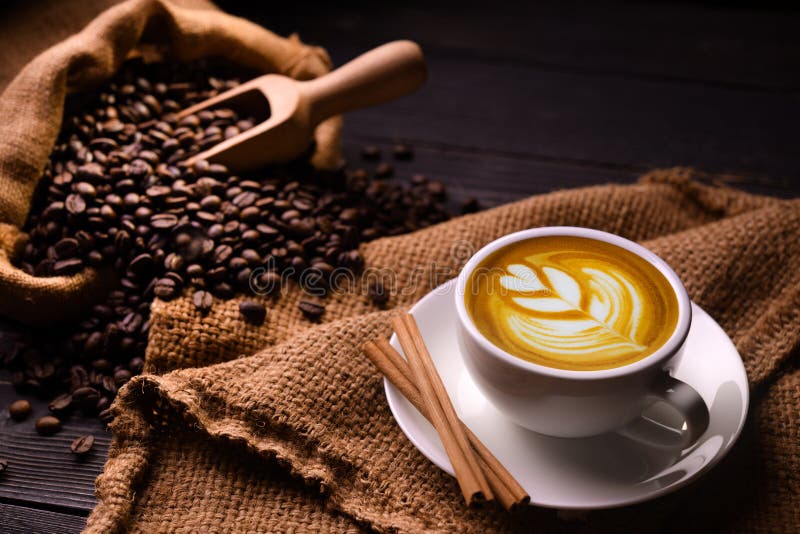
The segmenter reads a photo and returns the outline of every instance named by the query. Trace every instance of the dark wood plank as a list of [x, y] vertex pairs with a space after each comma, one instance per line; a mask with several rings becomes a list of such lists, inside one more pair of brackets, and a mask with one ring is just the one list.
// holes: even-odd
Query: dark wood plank
[[[94, 480], [102, 470], [111, 437], [96, 420], [74, 415], [65, 420], [63, 430], [53, 437], [42, 437], [35, 432], [34, 425], [36, 418], [49, 413], [46, 402], [28, 397], [34, 407], [34, 412], [26, 421], [16, 422], [9, 419], [7, 407], [10, 402], [19, 397], [9, 383], [0, 381], [0, 457], [7, 459], [10, 463], [0, 479], [0, 502], [35, 503], [39, 506], [50, 506], [87, 515], [96, 502], [94, 495]], [[80, 459], [71, 453], [69, 446], [76, 437], [92, 433], [96, 438], [94, 447], [87, 457]]]
[[382, 138], [351, 135], [345, 132], [344, 152], [352, 168], [361, 167], [371, 171], [377, 162], [363, 161], [359, 155], [361, 144], [374, 143], [382, 149], [382, 161], [391, 162], [395, 168], [394, 180], [407, 181], [414, 173], [421, 173], [432, 179], [439, 180], [447, 186], [448, 206], [455, 211], [466, 198], [474, 197], [479, 199], [482, 207], [491, 207], [537, 194], [546, 193], [554, 190], [613, 182], [633, 182], [639, 174], [635, 170], [591, 168], [552, 163], [500, 155], [475, 154], [466, 150], [444, 150], [424, 144], [414, 144], [414, 160], [406, 162], [393, 160], [390, 152], [391, 144]]
[[797, 13], [778, 10], [734, 8], [716, 5], [629, 3], [625, 4], [591, 3], [576, 5], [511, 2], [493, 4], [489, 10], [483, 3], [445, 2], [385, 2], [344, 6], [339, 3], [323, 2], [288, 4], [276, 12], [257, 3], [222, 1], [224, 8], [259, 21], [281, 33], [299, 32], [302, 38], [327, 46], [331, 43], [348, 43], [367, 46], [391, 39], [408, 38], [422, 42], [436, 55], [457, 55], [497, 62], [527, 63], [545, 69], [732, 85], [762, 90], [793, 91], [800, 89], [800, 36]]
[[[694, 64], [699, 73], [714, 65], [724, 73], [741, 64], [771, 72], [790, 72], [797, 77], [797, 69], [775, 64], [800, 53], [800, 45], [794, 37], [785, 40], [786, 18], [772, 13], [752, 13], [752, 30], [744, 32], [748, 17], [737, 11], [724, 11], [704, 33], [695, 19], [709, 21], [716, 10], [698, 10], [686, 6], [665, 8], [665, 25], [648, 39], [625, 34], [627, 26], [646, 28], [662, 19], [634, 9], [623, 11], [628, 21], [619, 32], [604, 26], [602, 18], [592, 26], [584, 14], [550, 8], [540, 17], [510, 17], [502, 10], [480, 17], [467, 8], [450, 11], [433, 8], [424, 17], [418, 7], [389, 6], [354, 9], [314, 7], [315, 17], [290, 13], [271, 13], [238, 4], [229, 6], [282, 31], [299, 29], [306, 38], [325, 45], [338, 65], [377, 43], [402, 36], [418, 39], [428, 51], [430, 81], [419, 93], [393, 104], [348, 115], [346, 139], [399, 137], [437, 147], [534, 160], [603, 170], [617, 168], [642, 170], [675, 165], [694, 166], [706, 171], [731, 174], [731, 180], [753, 190], [792, 197], [798, 194], [800, 155], [794, 148], [794, 125], [800, 116], [800, 103], [794, 94], [738, 84], [691, 83], [670, 70], [674, 64]], [[617, 62], [633, 62], [627, 67], [608, 60], [594, 62], [595, 68], [554, 68], [529, 59], [524, 50], [538, 50], [540, 21], [550, 21], [549, 50], [572, 50], [570, 57], [611, 47]], [[647, 76], [622, 76], [618, 72], [635, 67], [641, 47], [659, 47], [661, 56], [653, 51], [644, 53], [654, 72]], [[715, 52], [708, 58], [679, 44], [692, 38]], [[742, 56], [740, 44], [750, 41], [773, 43]], [[600, 28], [588, 43], [574, 25]], [[720, 33], [730, 46], [710, 46], [707, 40]], [[483, 49], [499, 45], [504, 51], [485, 55]], [[786, 78], [784, 90], [795, 82]], [[637, 17], [647, 19], [636, 26]], [[751, 81], [762, 77], [752, 73]]]
[[[479, 198], [481, 207], [487, 208], [539, 194], [565, 189], [609, 183], [632, 183], [649, 169], [643, 167], [625, 166], [614, 166], [608, 167], [548, 161], [531, 158], [482, 153], [456, 147], [442, 148], [419, 142], [414, 144], [415, 158], [409, 162], [399, 162], [392, 159], [390, 153], [391, 144], [385, 136], [362, 136], [346, 130], [344, 134], [343, 151], [352, 168], [361, 167], [371, 171], [377, 163], [362, 160], [359, 155], [360, 147], [366, 144], [375, 144], [383, 150], [383, 161], [390, 161], [396, 168], [396, 179], [407, 180], [415, 173], [420, 173], [446, 184], [448, 194], [447, 205], [456, 215], [462, 202], [471, 197]], [[794, 184], [733, 174], [713, 176], [716, 183], [758, 194], [782, 197], [794, 197], [800, 193]]]
[[82, 532], [87, 520], [83, 517], [56, 512], [0, 503], [0, 532], [10, 534], [65, 534]]
[[[474, 61], [429, 57], [430, 77], [425, 87], [416, 94], [390, 104], [349, 114], [346, 120], [347, 135], [403, 138], [445, 148], [451, 147], [518, 158], [526, 157], [548, 162], [607, 168], [614, 167], [643, 169], [677, 165], [694, 166], [711, 172], [735, 174], [751, 181], [795, 191], [800, 177], [800, 153], [796, 150], [794, 128], [800, 118], [800, 100], [787, 94], [761, 94], [737, 90], [545, 71], [509, 64], [477, 65]], [[357, 50], [333, 45], [332, 51], [339, 62], [356, 54]]]

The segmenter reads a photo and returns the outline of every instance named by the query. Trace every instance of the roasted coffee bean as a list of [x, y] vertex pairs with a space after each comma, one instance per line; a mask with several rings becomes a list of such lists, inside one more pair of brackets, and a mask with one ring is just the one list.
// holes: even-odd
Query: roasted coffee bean
[[152, 273], [155, 267], [155, 263], [153, 257], [148, 253], [142, 253], [134, 258], [129, 265], [129, 269], [138, 276], [145, 277]]
[[66, 276], [74, 274], [82, 270], [84, 266], [83, 261], [79, 258], [72, 258], [68, 259], [60, 260], [54, 263], [52, 268], [55, 275], [62, 276]]
[[49, 410], [55, 414], [59, 415], [67, 413], [72, 407], [73, 400], [72, 395], [68, 394], [63, 394], [53, 399], [49, 404]]
[[445, 193], [445, 189], [444, 185], [440, 182], [436, 181], [429, 181], [427, 185], [427, 189], [430, 194], [435, 198], [440, 199], [444, 197]]
[[89, 385], [89, 377], [86, 369], [81, 366], [73, 366], [70, 370], [70, 390], [75, 392], [75, 390]]
[[130, 360], [128, 364], [128, 368], [132, 374], [136, 375], [141, 374], [144, 367], [144, 359], [140, 357], [135, 357]]
[[460, 212], [463, 214], [470, 214], [479, 211], [480, 207], [478, 199], [474, 197], [469, 197], [462, 202], [460, 208]]
[[375, 305], [380, 307], [384, 306], [388, 302], [389, 296], [384, 284], [380, 281], [373, 281], [368, 287], [368, 294], [371, 300]]
[[94, 186], [87, 182], [79, 182], [73, 186], [74, 191], [80, 195], [85, 198], [92, 198], [96, 196], [97, 192]]
[[388, 178], [394, 175], [394, 167], [389, 163], [384, 162], [376, 166], [375, 171], [375, 176], [378, 178]]
[[177, 224], [178, 220], [177, 216], [173, 214], [167, 213], [157, 214], [152, 216], [150, 220], [152, 227], [161, 230], [167, 230], [173, 228]]
[[99, 420], [106, 425], [110, 424], [113, 420], [114, 417], [110, 408], [108, 408], [99, 412], [98, 417]]
[[148, 188], [145, 192], [148, 198], [155, 200], [159, 200], [164, 198], [168, 196], [172, 191], [169, 187], [156, 185]]
[[421, 185], [427, 182], [427, 177], [423, 174], [417, 173], [412, 175], [410, 181], [412, 185]]
[[376, 160], [381, 158], [381, 152], [380, 148], [374, 145], [366, 145], [361, 148], [361, 157], [366, 160]]
[[104, 396], [99, 398], [98, 401], [95, 407], [95, 411], [99, 413], [100, 412], [108, 408], [111, 404], [111, 402], [107, 396]]
[[71, 194], [66, 197], [65, 202], [65, 207], [68, 212], [74, 215], [79, 215], [83, 213], [86, 209], [86, 203], [84, 199], [79, 195], [75, 194]]
[[154, 290], [154, 295], [163, 300], [170, 300], [176, 296], [177, 292], [177, 284], [173, 279], [164, 277], [158, 280], [155, 285]]
[[113, 377], [115, 382], [118, 387], [123, 385], [129, 381], [133, 377], [130, 371], [126, 369], [119, 369], [115, 371]]
[[395, 158], [399, 160], [409, 160], [413, 158], [413, 150], [409, 144], [403, 143], [398, 143], [392, 146], [392, 153]]
[[192, 298], [194, 306], [202, 313], [208, 313], [213, 305], [213, 297], [210, 292], [201, 290], [194, 293]]
[[222, 202], [219, 196], [215, 195], [209, 195], [200, 200], [200, 207], [204, 210], [210, 213], [216, 212], [221, 208]]
[[119, 328], [126, 333], [131, 334], [136, 334], [140, 329], [143, 323], [143, 318], [139, 313], [131, 312], [126, 314], [122, 320], [118, 324]]
[[[98, 371], [103, 372], [108, 372], [113, 368], [113, 364], [108, 360], [104, 358], [99, 358], [91, 361], [92, 368]], [[119, 328], [115, 325], [112, 324], [108, 326], [113, 327], [113, 331], [118, 334]], [[111, 337], [110, 335], [107, 337]]]
[[60, 431], [62, 427], [61, 422], [59, 419], [53, 416], [43, 416], [36, 421], [35, 426], [36, 431], [41, 435], [46, 436], [50, 436], [55, 434]]
[[302, 313], [308, 318], [314, 320], [319, 319], [324, 313], [325, 309], [324, 305], [310, 301], [304, 300], [300, 301], [298, 306]]
[[8, 469], [9, 462], [8, 460], [4, 458], [0, 458], [0, 475], [2, 475], [2, 473]]
[[262, 273], [258, 278], [257, 283], [257, 288], [265, 294], [270, 295], [274, 294], [280, 290], [282, 280], [280, 275], [275, 272], [271, 271], [266, 273]]
[[72, 393], [72, 399], [82, 410], [91, 410], [96, 404], [100, 396], [98, 391], [92, 387], [83, 387], [76, 390]]
[[76, 438], [70, 445], [70, 450], [75, 454], [80, 456], [85, 454], [89, 452], [92, 448], [95, 440], [93, 435], [87, 435]]
[[[117, 373], [121, 368], [134, 375], [142, 371], [152, 300], [177, 298], [185, 287], [193, 288], [192, 299], [200, 313], [208, 313], [215, 298], [228, 299], [241, 292], [278, 295], [284, 275], [308, 287], [326, 289], [338, 268], [361, 270], [365, 262], [358, 252], [359, 244], [376, 238], [411, 231], [448, 219], [441, 184], [430, 185], [426, 178], [412, 178], [412, 185], [376, 180], [365, 170], [316, 171], [302, 158], [290, 164], [237, 176], [222, 165], [199, 161], [190, 167], [182, 163], [207, 145], [250, 129], [256, 121], [225, 109], [204, 111], [178, 122], [175, 112], [228, 89], [250, 76], [226, 65], [215, 66], [228, 76], [204, 76], [205, 64], [146, 64], [140, 60], [125, 61], [118, 76], [92, 93], [70, 95], [63, 126], [42, 176], [25, 228], [30, 238], [19, 257], [19, 267], [33, 276], [73, 275], [88, 266], [116, 271], [118, 285], [64, 334], [39, 330], [26, 344], [39, 347], [42, 355], [52, 355], [52, 366], [27, 367], [32, 358], [0, 356], [0, 366], [7, 366], [16, 387], [51, 397], [88, 388], [96, 392], [72, 403], [94, 413], [105, 412], [117, 389]], [[379, 161], [381, 146], [364, 149], [364, 158]], [[312, 303], [305, 314], [313, 319], [322, 313], [318, 303]], [[392, 147], [390, 152], [402, 160], [412, 149]], [[391, 168], [376, 163], [375, 175], [387, 177]], [[71, 116], [69, 109], [86, 110]]]
[[57, 257], [60, 259], [66, 259], [74, 257], [79, 251], [79, 243], [77, 239], [73, 238], [63, 238], [54, 245], [54, 249]]
[[241, 314], [245, 319], [248, 322], [258, 325], [262, 324], [265, 320], [267, 311], [264, 305], [256, 301], [246, 300], [239, 303], [239, 310]]
[[46, 362], [48, 363], [40, 363], [34, 364], [31, 368], [32, 373], [33, 377], [40, 381], [45, 382], [52, 379], [55, 374], [55, 367], [52, 363]]
[[31, 404], [28, 400], [22, 399], [18, 399], [10, 404], [8, 410], [11, 418], [16, 421], [22, 421], [26, 419], [30, 414], [32, 410]]
[[[113, 395], [119, 390], [113, 376], [104, 376], [100, 384], [102, 388], [105, 392]], [[106, 397], [101, 397], [98, 399], [98, 403], [104, 398]]]

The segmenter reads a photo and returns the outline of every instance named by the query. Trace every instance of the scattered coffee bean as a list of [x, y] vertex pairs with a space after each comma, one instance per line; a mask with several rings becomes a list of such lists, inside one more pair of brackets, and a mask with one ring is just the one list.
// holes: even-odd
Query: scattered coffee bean
[[462, 202], [460, 208], [460, 212], [463, 214], [469, 214], [474, 213], [480, 210], [480, 207], [478, 199], [474, 197], [469, 197]]
[[98, 418], [103, 424], [108, 425], [113, 421], [114, 417], [112, 412], [110, 408], [102, 410], [98, 415]]
[[399, 160], [409, 160], [413, 159], [413, 150], [409, 144], [403, 143], [396, 143], [392, 148], [392, 152], [394, 157]]
[[31, 404], [28, 400], [22, 399], [18, 399], [11, 403], [8, 409], [11, 418], [16, 421], [22, 421], [26, 419], [30, 414], [32, 410]]
[[71, 409], [73, 400], [72, 395], [68, 393], [57, 396], [49, 404], [49, 410], [57, 415], [62, 415], [67, 413]]
[[443, 199], [445, 195], [445, 189], [444, 185], [440, 182], [436, 181], [429, 181], [427, 184], [427, 190], [434, 198]]
[[61, 430], [61, 421], [57, 418], [53, 416], [43, 416], [36, 421], [35, 426], [37, 432], [41, 435], [46, 436], [50, 436], [55, 434]]
[[0, 458], [0, 474], [7, 470], [9, 464], [8, 460], [4, 458]]
[[72, 392], [72, 398], [75, 404], [85, 411], [89, 412], [93, 410], [100, 397], [99, 391], [92, 387], [82, 387]]
[[374, 145], [366, 145], [361, 148], [361, 157], [366, 160], [376, 160], [380, 159], [381, 155], [381, 151], [379, 147]]
[[368, 295], [373, 303], [377, 306], [381, 307], [385, 306], [388, 301], [389, 297], [388, 291], [387, 291], [383, 282], [379, 281], [374, 281], [369, 285], [368, 290]]
[[89, 452], [92, 448], [94, 443], [94, 435], [87, 435], [76, 438], [70, 445], [70, 450], [75, 454], [80, 456], [84, 455]]
[[239, 305], [239, 311], [245, 319], [247, 321], [254, 324], [259, 325], [263, 323], [266, 317], [267, 310], [263, 304], [259, 302], [250, 300], [244, 300]]
[[394, 173], [394, 168], [391, 163], [384, 162], [377, 165], [375, 169], [375, 176], [378, 178], [387, 178], [391, 177]]
[[320, 318], [323, 314], [325, 310], [324, 305], [310, 301], [304, 300], [299, 302], [299, 308], [304, 315], [311, 320], [315, 320]]
[[193, 303], [198, 310], [202, 313], [208, 313], [213, 305], [213, 296], [209, 292], [202, 290], [196, 291], [193, 295]]

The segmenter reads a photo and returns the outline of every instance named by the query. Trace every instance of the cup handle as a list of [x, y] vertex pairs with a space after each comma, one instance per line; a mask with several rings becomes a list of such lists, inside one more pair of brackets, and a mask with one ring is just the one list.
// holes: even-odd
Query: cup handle
[[665, 370], [654, 381], [647, 396], [651, 400], [648, 407], [659, 401], [666, 403], [681, 415], [684, 421], [684, 428], [677, 429], [654, 420], [643, 415], [625, 426], [618, 433], [634, 440], [659, 448], [682, 449], [694, 443], [707, 429], [709, 422], [709, 411], [704, 401], [694, 388], [685, 383], [674, 378]]

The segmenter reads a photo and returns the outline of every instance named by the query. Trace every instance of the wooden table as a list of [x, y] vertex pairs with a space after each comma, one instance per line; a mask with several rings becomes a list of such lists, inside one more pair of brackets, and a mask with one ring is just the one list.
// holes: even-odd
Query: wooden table
[[[220, 2], [231, 11], [253, 19], [284, 35], [296, 30], [307, 41], [326, 46], [337, 65], [375, 45], [397, 38], [412, 38], [424, 46], [431, 76], [423, 91], [395, 103], [347, 116], [343, 146], [350, 162], [359, 164], [358, 147], [365, 142], [387, 147], [398, 138], [414, 144], [415, 161], [398, 166], [400, 180], [420, 171], [447, 184], [453, 207], [472, 195], [488, 206], [558, 189], [610, 182], [630, 182], [649, 169], [683, 164], [716, 174], [725, 183], [759, 193], [794, 198], [800, 191], [800, 151], [797, 146], [800, 117], [800, 36], [797, 17], [779, 13], [683, 5], [567, 8], [531, 7], [492, 12], [471, 7], [429, 8], [407, 2], [392, 8], [381, 2], [364, 9], [334, 7], [335, 1], [311, 8], [305, 3], [282, 13], [265, 13], [259, 3]], [[93, 480], [101, 470], [110, 438], [95, 421], [72, 418], [60, 434], [45, 439], [34, 434], [32, 421], [16, 424], [0, 414], [0, 456], [10, 460], [9, 470], [0, 477], [0, 532], [77, 532], [94, 505]], [[74, 437], [93, 432], [99, 439], [91, 456], [77, 461], [67, 448]], [[0, 376], [0, 408], [17, 396]], [[47, 413], [46, 403], [35, 402], [35, 415]]]

